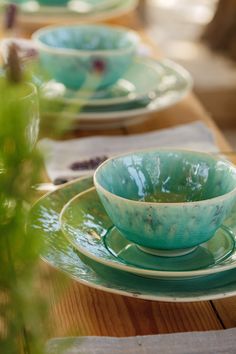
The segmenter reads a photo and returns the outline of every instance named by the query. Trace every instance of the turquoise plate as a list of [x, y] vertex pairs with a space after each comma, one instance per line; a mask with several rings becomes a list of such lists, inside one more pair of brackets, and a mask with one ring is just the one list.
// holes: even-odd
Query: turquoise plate
[[161, 278], [177, 278], [201, 276], [212, 274], [233, 268], [236, 266], [234, 258], [236, 253], [234, 240], [235, 236], [228, 228], [224, 227], [220, 228], [212, 239], [196, 248], [194, 251], [187, 255], [179, 257], [160, 257], [149, 254], [142, 251], [133, 243], [126, 240], [114, 226], [107, 214], [99, 198], [95, 188], [91, 188], [75, 197], [68, 202], [62, 210], [60, 217], [61, 228], [68, 240], [84, 255], [100, 263], [117, 269], [126, 271], [143, 276]]
[[[85, 91], [82, 87], [79, 91], [68, 90], [64, 85], [53, 80], [42, 84], [42, 93], [45, 98], [50, 100], [54, 99], [60, 101], [66, 105], [71, 104], [77, 104], [88, 105], [88, 107], [99, 106], [104, 106], [107, 111], [107, 106], [123, 104], [122, 109], [124, 109], [124, 104], [140, 100], [145, 100], [142, 105], [144, 105], [159, 97], [165, 96], [167, 98], [170, 93], [188, 91], [192, 86], [192, 81], [191, 77], [187, 71], [178, 65], [170, 61], [163, 60], [159, 61], [152, 59], [143, 57], [139, 58], [137, 57], [134, 62], [116, 83], [105, 89], [92, 92]], [[115, 109], [114, 107], [110, 107], [110, 110]], [[65, 105], [63, 109], [67, 109]]]
[[[20, 6], [21, 10], [27, 12], [33, 12], [38, 11], [44, 13], [50, 13], [48, 12], [56, 13], [60, 13], [64, 12], [68, 10], [74, 11], [80, 14], [85, 14], [97, 11], [108, 10], [113, 7], [117, 6], [121, 0], [72, 0], [74, 1], [68, 0], [15, 0], [15, 3]], [[5, 0], [5, 3], [11, 2], [9, 0]]]
[[75, 250], [75, 249], [64, 236], [60, 228], [59, 218], [61, 210], [66, 203], [77, 194], [93, 186], [92, 178], [84, 178], [65, 185], [53, 192], [48, 194], [40, 199], [33, 207], [31, 211], [29, 227], [35, 233], [35, 237], [42, 237], [45, 242], [45, 249], [42, 255], [43, 259], [54, 267], [64, 272], [75, 280], [85, 285], [105, 291], [137, 298], [164, 301], [180, 302], [198, 301], [223, 298], [236, 295], [236, 269], [200, 278], [172, 280], [152, 279], [137, 276], [126, 272], [115, 270], [111, 268], [100, 264], [84, 256]]
[[[191, 77], [186, 70], [173, 62], [168, 60], [163, 60], [161, 63], [157, 61], [158, 65], [170, 70], [171, 72], [172, 82], [166, 83], [164, 74], [161, 81], [162, 85], [159, 84], [158, 92], [152, 91], [151, 95], [145, 99], [131, 101], [126, 103], [122, 103], [109, 105], [99, 105], [93, 106], [77, 104], [69, 104], [60, 100], [55, 100], [55, 96], [50, 100], [44, 100], [49, 102], [47, 109], [44, 113], [52, 117], [65, 117], [65, 119], [72, 119], [79, 122], [87, 122], [90, 120], [97, 121], [110, 122], [116, 119], [130, 119], [131, 117], [137, 119], [138, 116], [142, 116], [165, 109], [179, 102], [192, 88], [192, 81]], [[179, 73], [174, 75], [173, 72], [178, 72]]]
[[[77, 6], [73, 7], [73, 1], [71, 7], [59, 6], [40, 6], [36, 1], [22, 0], [18, 0], [18, 2], [22, 2], [19, 13], [19, 18], [24, 25], [29, 25], [33, 27], [39, 27], [45, 26], [49, 24], [60, 25], [69, 21], [71, 23], [83, 23], [81, 22], [91, 23], [108, 20], [114, 18], [121, 16], [133, 11], [136, 7], [138, 3], [138, 0], [119, 0], [111, 6], [106, 6], [98, 8], [94, 8], [93, 7], [94, 11], [89, 10], [89, 8], [82, 7], [78, 8]], [[10, 1], [6, 0], [4, 1], [0, 1], [0, 11], [4, 12], [4, 5]]]

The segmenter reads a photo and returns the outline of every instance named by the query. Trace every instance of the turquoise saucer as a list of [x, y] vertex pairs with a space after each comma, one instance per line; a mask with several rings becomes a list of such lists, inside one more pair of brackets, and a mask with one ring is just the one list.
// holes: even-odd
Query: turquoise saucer
[[[95, 188], [91, 188], [72, 199], [65, 205], [61, 213], [60, 219], [62, 231], [71, 243], [83, 254], [99, 263], [121, 270], [136, 274], [142, 276], [161, 278], [175, 278], [192, 277], [213, 274], [224, 270], [223, 264], [227, 263], [227, 270], [228, 266], [229, 258], [236, 252], [234, 239], [235, 235], [227, 228], [223, 226], [219, 229], [211, 240], [201, 245], [189, 254], [179, 257], [159, 257], [143, 252], [138, 246], [124, 238], [121, 234], [114, 226], [106, 212], [99, 198]], [[235, 266], [234, 260], [232, 265]]]
[[[43, 239], [45, 248], [41, 256], [44, 260], [55, 268], [65, 273], [70, 277], [82, 284], [105, 291], [132, 297], [160, 301], [182, 302], [199, 301], [223, 298], [236, 295], [236, 269], [204, 277], [189, 279], [168, 280], [144, 278], [125, 272], [116, 270], [98, 263], [84, 256], [75, 250], [75, 249], [64, 236], [60, 229], [59, 216], [62, 208], [68, 201], [79, 193], [91, 187], [92, 187], [92, 178], [84, 178], [65, 185], [53, 192], [48, 194], [40, 199], [33, 207], [30, 215], [29, 228], [34, 231], [35, 237], [39, 237]], [[234, 232], [236, 229], [236, 224], [234, 224]]]

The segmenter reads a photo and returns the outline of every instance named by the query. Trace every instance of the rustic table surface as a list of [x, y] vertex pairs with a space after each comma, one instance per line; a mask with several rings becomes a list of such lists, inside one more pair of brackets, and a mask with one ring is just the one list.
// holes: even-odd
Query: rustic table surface
[[[66, 276], [62, 275], [57, 271], [45, 265], [46, 277], [44, 284], [48, 297], [50, 311], [51, 331], [50, 336], [73, 336], [77, 335], [108, 336], [115, 336], [120, 337], [127, 336], [194, 331], [204, 331], [228, 328], [236, 326], [236, 297], [227, 298], [222, 300], [186, 303], [168, 303], [142, 300], [103, 292], [83, 285], [73, 280], [68, 280]], [[228, 153], [230, 158], [236, 162], [236, 154], [232, 153], [229, 145], [215, 124], [192, 94], [190, 94], [184, 100], [169, 109], [152, 115], [149, 120], [142, 124], [110, 132], [106, 130], [105, 134], [130, 134], [154, 130], [172, 126], [182, 123], [186, 123], [198, 120], [205, 122], [215, 134], [216, 140], [220, 150]], [[89, 133], [76, 131], [73, 136], [83, 136]]]
[[[42, 287], [48, 299], [50, 318], [50, 331], [49, 336], [73, 336], [80, 335], [103, 336], [129, 336], [192, 331], [205, 331], [236, 327], [236, 297], [227, 298], [222, 300], [186, 303], [168, 303], [142, 300], [108, 293], [87, 287], [67, 278], [49, 266], [42, 264], [43, 272]], [[140, 133], [173, 126], [179, 124], [199, 120], [206, 123], [215, 135], [217, 143], [221, 151], [229, 153], [232, 158], [236, 163], [236, 154], [231, 153], [231, 148], [213, 121], [192, 93], [179, 103], [166, 110], [152, 114], [145, 123], [110, 131], [75, 131], [65, 137], [75, 137], [99, 134], [129, 134]], [[141, 31], [144, 40], [148, 41], [143, 31], [142, 24], [134, 13], [118, 20], [119, 24], [130, 26]], [[28, 28], [26, 33], [21, 29], [21, 34], [29, 35]]]

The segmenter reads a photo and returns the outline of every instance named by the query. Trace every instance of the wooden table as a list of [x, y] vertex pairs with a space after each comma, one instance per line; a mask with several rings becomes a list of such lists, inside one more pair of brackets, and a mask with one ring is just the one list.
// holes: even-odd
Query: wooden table
[[[48, 299], [50, 320], [50, 332], [47, 336], [74, 336], [78, 335], [105, 336], [131, 336], [164, 333], [214, 330], [232, 327], [236, 326], [236, 297], [228, 298], [223, 300], [187, 303], [168, 303], [149, 301], [126, 297], [100, 291], [84, 286], [73, 280], [69, 280], [66, 276], [42, 263], [43, 272], [42, 285]], [[219, 147], [223, 152], [230, 151], [230, 147], [213, 121], [193, 95], [190, 95], [174, 106], [161, 112], [150, 115], [149, 119], [142, 124], [111, 131], [103, 131], [102, 134], [128, 134], [139, 133], [168, 127], [183, 123], [188, 123], [196, 120], [200, 120], [206, 123], [214, 133]], [[67, 137], [83, 136], [101, 133], [97, 131], [89, 132], [77, 131]], [[236, 163], [236, 155], [231, 156], [235, 158]]]
[[[187, 303], [167, 303], [141, 300], [107, 293], [84, 286], [72, 280], [66, 281], [66, 277], [46, 266], [47, 270], [47, 291], [49, 295], [49, 299], [51, 330], [50, 336], [59, 336], [89, 335], [110, 336], [128, 336], [163, 333], [195, 331], [202, 331], [228, 328], [236, 326], [236, 296], [222, 300]], [[149, 120], [142, 124], [110, 132], [114, 134], [130, 134], [168, 127], [179, 124], [200, 120], [206, 123], [214, 133], [218, 145], [222, 151], [230, 152], [230, 147], [215, 124], [192, 94], [191, 94], [182, 101], [169, 109], [152, 115]], [[85, 136], [88, 132], [77, 132], [73, 136]], [[232, 154], [232, 158], [236, 163], [236, 155]]]

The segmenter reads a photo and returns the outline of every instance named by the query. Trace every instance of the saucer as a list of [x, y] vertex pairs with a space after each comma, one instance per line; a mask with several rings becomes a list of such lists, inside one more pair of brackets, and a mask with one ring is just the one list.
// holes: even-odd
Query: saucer
[[[218, 299], [236, 295], [236, 269], [204, 277], [189, 279], [167, 280], [138, 277], [129, 273], [116, 270], [98, 263], [78, 253], [61, 232], [59, 222], [59, 216], [64, 204], [76, 195], [92, 186], [92, 177], [88, 178], [83, 178], [66, 184], [54, 191], [41, 198], [33, 207], [30, 214], [29, 228], [32, 233], [33, 231], [36, 237], [41, 237], [44, 241], [45, 247], [41, 257], [49, 264], [55, 268], [67, 274], [68, 276], [82, 284], [104, 291], [123, 295], [131, 297], [160, 301], [181, 302], [198, 301]], [[234, 225], [234, 230], [236, 229], [236, 225]]]
[[62, 210], [60, 218], [62, 232], [79, 252], [99, 263], [121, 270], [143, 276], [161, 278], [179, 278], [201, 276], [223, 271], [224, 269], [223, 264], [225, 260], [228, 264], [229, 258], [235, 251], [235, 236], [231, 230], [223, 226], [218, 230], [212, 239], [199, 246], [192, 253], [178, 257], [165, 257], [155, 256], [142, 251], [137, 245], [125, 239], [109, 218], [99, 198], [95, 188], [91, 188], [75, 197], [66, 204]]
[[[77, 91], [71, 90], [67, 88], [62, 84], [53, 80], [42, 84], [41, 88], [43, 97], [50, 100], [57, 100], [66, 104], [85, 105], [89, 107], [96, 106], [106, 106], [107, 111], [107, 106], [125, 104], [135, 101], [145, 100], [144, 105], [157, 98], [167, 94], [169, 92], [185, 90], [187, 86], [190, 86], [192, 80], [189, 74], [186, 70], [170, 61], [166, 62], [143, 57], [137, 57], [134, 62], [118, 81], [114, 85], [110, 86], [105, 89], [92, 92], [87, 91], [82, 88]], [[114, 110], [113, 106], [108, 109]], [[123, 105], [121, 109], [125, 109]]]

